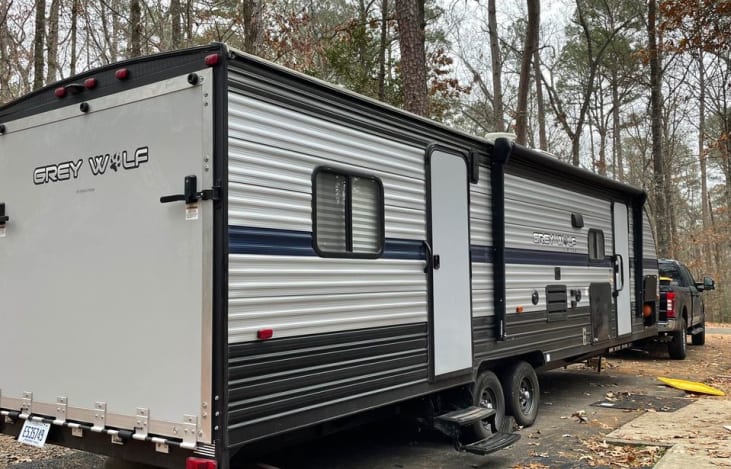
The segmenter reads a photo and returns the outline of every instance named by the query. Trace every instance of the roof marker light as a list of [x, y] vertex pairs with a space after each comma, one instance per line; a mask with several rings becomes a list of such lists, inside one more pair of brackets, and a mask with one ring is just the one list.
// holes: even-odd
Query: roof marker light
[[221, 58], [220, 54], [215, 53], [217, 54], [211, 54], [206, 56], [204, 60], [206, 65], [210, 67], [218, 64]]
[[130, 74], [129, 70], [125, 68], [122, 68], [115, 71], [115, 77], [119, 80], [125, 80], [129, 78]]
[[91, 89], [95, 88], [98, 84], [98, 82], [96, 78], [89, 78], [85, 80], [84, 83], [85, 88], [90, 89]]
[[66, 96], [67, 92], [65, 88], [63, 87], [59, 87], [54, 90], [54, 93], [57, 98], [62, 98]]

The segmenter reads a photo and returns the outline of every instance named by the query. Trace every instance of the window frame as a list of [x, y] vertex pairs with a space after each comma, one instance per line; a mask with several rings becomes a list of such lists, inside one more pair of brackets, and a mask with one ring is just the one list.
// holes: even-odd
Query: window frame
[[[382, 257], [385, 249], [385, 210], [384, 187], [381, 179], [371, 174], [364, 173], [327, 166], [319, 166], [314, 169], [312, 175], [311, 211], [312, 215], [312, 244], [315, 251], [320, 257], [331, 258], [343, 258], [376, 259]], [[345, 243], [346, 251], [330, 251], [321, 249], [318, 244], [318, 231], [317, 202], [318, 189], [317, 178], [322, 173], [327, 173], [337, 176], [341, 176], [346, 178], [345, 234], [346, 238]], [[378, 226], [376, 236], [378, 250], [374, 252], [353, 252], [353, 200], [352, 196], [353, 192], [352, 178], [358, 178], [373, 181], [376, 185], [376, 205]]]
[[[603, 230], [594, 228], [588, 229], [587, 238], [587, 251], [588, 259], [590, 263], [600, 263], [605, 261], [606, 257], [606, 239]], [[598, 232], [601, 236], [602, 242], [602, 257], [592, 257], [592, 235]]]

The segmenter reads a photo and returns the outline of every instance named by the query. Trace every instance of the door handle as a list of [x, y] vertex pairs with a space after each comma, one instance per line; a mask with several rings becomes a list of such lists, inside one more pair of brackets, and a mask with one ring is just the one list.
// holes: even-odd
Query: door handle
[[199, 200], [219, 200], [219, 192], [220, 188], [216, 186], [209, 190], [197, 191], [197, 177], [194, 175], [185, 176], [184, 183], [184, 193], [160, 197], [160, 203], [167, 203], [179, 201], [183, 201], [187, 204], [191, 204], [196, 202]]
[[8, 222], [10, 218], [9, 216], [6, 216], [5, 211], [5, 203], [0, 203], [0, 227], [4, 226], [6, 222]]
[[424, 268], [424, 273], [428, 273], [430, 269], [432, 266], [433, 258], [432, 249], [428, 241], [423, 241], [426, 253], [426, 264]]
[[435, 255], [434, 254], [432, 264], [433, 262], [433, 269], [435, 270], [439, 270], [440, 266], [440, 255]]

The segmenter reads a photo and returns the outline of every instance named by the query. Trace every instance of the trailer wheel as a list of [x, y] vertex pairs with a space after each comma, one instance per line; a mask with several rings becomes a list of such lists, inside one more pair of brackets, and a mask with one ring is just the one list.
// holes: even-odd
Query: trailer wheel
[[465, 436], [468, 441], [475, 441], [484, 439], [490, 437], [494, 432], [501, 431], [505, 420], [505, 400], [502, 387], [498, 378], [492, 371], [482, 371], [474, 384], [472, 392], [473, 405], [486, 408], [495, 409], [496, 413], [493, 417], [475, 423], [465, 428]]
[[502, 382], [506, 399], [506, 413], [513, 416], [516, 422], [520, 425], [525, 427], [530, 426], [535, 422], [537, 416], [540, 397], [540, 389], [538, 380], [534, 368], [528, 363], [524, 361], [518, 361], [506, 369], [502, 375]]
[[679, 330], [673, 333], [672, 339], [668, 344], [668, 352], [671, 359], [682, 360], [686, 358], [687, 348], [687, 332], [685, 319], [681, 317], [678, 319], [679, 325]]
[[705, 344], [705, 321], [703, 321], [700, 325], [703, 329], [702, 331], [695, 334], [691, 335], [693, 345], [701, 346]]

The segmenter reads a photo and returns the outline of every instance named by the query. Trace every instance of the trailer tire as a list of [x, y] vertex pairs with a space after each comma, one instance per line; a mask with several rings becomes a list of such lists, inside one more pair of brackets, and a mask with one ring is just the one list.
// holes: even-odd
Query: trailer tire
[[686, 358], [687, 350], [687, 332], [685, 319], [681, 317], [678, 319], [679, 325], [679, 330], [674, 332], [672, 336], [672, 340], [668, 343], [668, 352], [671, 359], [682, 360]]
[[705, 321], [703, 321], [700, 325], [703, 329], [703, 330], [691, 336], [692, 340], [692, 344], [697, 346], [701, 346], [705, 344]]
[[506, 413], [514, 417], [517, 424], [526, 427], [530, 426], [536, 421], [540, 399], [540, 388], [538, 379], [534, 369], [530, 364], [524, 361], [519, 361], [506, 368], [501, 376], [503, 389], [505, 394], [506, 408]]
[[482, 407], [495, 409], [496, 413], [493, 419], [482, 420], [465, 427], [465, 437], [468, 442], [476, 441], [488, 438], [495, 432], [502, 431], [505, 420], [505, 400], [503, 390], [500, 382], [496, 375], [490, 371], [482, 371], [473, 385], [472, 394], [473, 405]]

